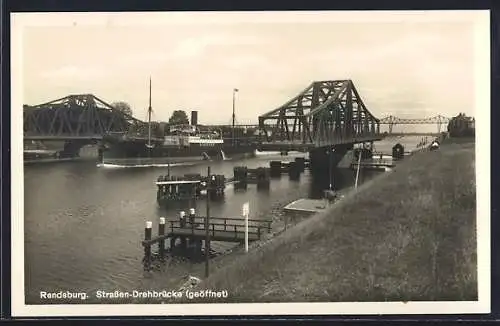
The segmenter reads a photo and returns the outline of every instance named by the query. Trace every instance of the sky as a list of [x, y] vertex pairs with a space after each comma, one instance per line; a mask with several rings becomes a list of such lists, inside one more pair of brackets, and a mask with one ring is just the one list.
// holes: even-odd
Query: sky
[[350, 19], [335, 13], [323, 13], [319, 16], [268, 12], [264, 15], [257, 13], [219, 13], [209, 14], [191, 13], [155, 15], [119, 13], [93, 22], [91, 14], [75, 16], [63, 13], [55, 15], [48, 23], [22, 27], [23, 104], [35, 105], [72, 94], [91, 93], [107, 102], [124, 101], [130, 104], [136, 117], [142, 120], [147, 118], [149, 77], [152, 77], [152, 103], [154, 120], [167, 121], [173, 110], [199, 110], [199, 123], [231, 123], [232, 91], [236, 87], [236, 119], [238, 123], [257, 123], [258, 116], [287, 102], [315, 80], [351, 79], [369, 110], [378, 118], [390, 115], [406, 118], [423, 118], [438, 115], [453, 116], [461, 112], [474, 116], [476, 69], [480, 48], [477, 41], [477, 15], [464, 13], [428, 14], [421, 12], [411, 15], [366, 14]]

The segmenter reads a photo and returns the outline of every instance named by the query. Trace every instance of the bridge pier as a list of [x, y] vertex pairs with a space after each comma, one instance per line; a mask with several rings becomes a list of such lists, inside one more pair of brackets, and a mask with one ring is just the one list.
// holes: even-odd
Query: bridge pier
[[104, 152], [106, 151], [106, 147], [104, 143], [105, 142], [99, 142], [98, 145], [98, 162], [101, 163], [103, 162], [104, 156]]
[[79, 153], [81, 148], [86, 145], [90, 143], [90, 141], [86, 140], [67, 140], [69, 141], [65, 141], [64, 145], [63, 150], [59, 151], [58, 154], [60, 158], [70, 158], [79, 157]]
[[339, 163], [343, 158], [348, 151], [353, 149], [354, 144], [345, 144], [341, 145], [338, 145], [316, 148], [309, 152], [310, 166], [310, 170], [313, 175], [326, 177], [330, 175], [331, 171], [335, 169]]

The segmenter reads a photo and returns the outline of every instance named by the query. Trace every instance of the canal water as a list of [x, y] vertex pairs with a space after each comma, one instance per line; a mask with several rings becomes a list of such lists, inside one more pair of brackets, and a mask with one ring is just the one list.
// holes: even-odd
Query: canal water
[[[151, 272], [144, 272], [142, 261], [144, 252], [140, 242], [143, 241], [145, 221], [153, 221], [153, 233], [156, 234], [159, 217], [165, 217], [169, 220], [178, 218], [179, 209], [159, 208], [156, 201], [156, 187], [154, 183], [159, 175], [166, 174], [166, 168], [97, 168], [94, 161], [62, 163], [25, 166], [24, 175], [25, 199], [25, 284], [27, 304], [64, 303], [59, 300], [49, 301], [40, 298], [40, 291], [53, 292], [61, 291], [86, 292], [89, 296], [89, 300], [73, 302], [90, 303], [103, 302], [93, 296], [98, 290], [119, 291], [177, 289], [187, 275], [199, 275], [200, 264], [181, 259], [172, 259]], [[250, 202], [250, 219], [273, 219], [273, 232], [278, 228], [284, 215], [282, 208], [292, 201], [305, 197], [316, 198], [328, 184], [329, 176], [325, 176], [321, 184], [313, 181], [307, 172], [301, 176], [300, 181], [291, 181], [286, 174], [278, 179], [272, 179], [270, 190], [257, 190], [256, 185], [250, 185], [246, 191], [236, 190], [231, 186], [227, 186], [224, 200], [210, 203], [210, 216], [240, 217], [243, 203]], [[251, 168], [269, 165], [270, 160], [293, 160], [295, 156], [286, 157], [265, 155], [254, 158], [216, 162], [203, 162], [195, 165], [171, 167], [171, 174], [200, 173], [206, 175], [208, 163], [213, 173], [232, 176], [234, 166], [242, 165]], [[353, 186], [356, 172], [348, 169], [338, 169], [333, 176], [335, 190]], [[377, 150], [389, 153], [395, 142], [404, 143], [407, 149], [413, 148], [422, 137], [407, 137], [403, 139], [392, 139], [381, 142]], [[196, 211], [205, 216], [206, 202], [202, 199], [196, 203]], [[230, 248], [220, 243], [214, 243], [214, 250], [221, 252]], [[361, 173], [360, 183], [370, 179], [375, 173]]]

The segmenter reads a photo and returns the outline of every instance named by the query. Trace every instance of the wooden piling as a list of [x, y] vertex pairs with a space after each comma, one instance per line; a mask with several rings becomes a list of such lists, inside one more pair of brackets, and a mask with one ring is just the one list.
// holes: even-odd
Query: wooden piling
[[301, 173], [305, 171], [305, 158], [303, 157], [298, 157], [294, 159], [298, 169]]
[[289, 163], [288, 173], [290, 180], [299, 180], [300, 178], [300, 168], [299, 164], [295, 161], [293, 161]]
[[[160, 217], [159, 221], [159, 225], [158, 234], [160, 237], [165, 235], [165, 219], [164, 217]], [[164, 258], [165, 250], [165, 240], [163, 239], [159, 241], [159, 253], [162, 260]]]
[[186, 211], [181, 211], [179, 214], [180, 227], [184, 228], [185, 226], [186, 228], [185, 212]]
[[[152, 245], [148, 244], [144, 246], [145, 250], [145, 269], [148, 270], [150, 269], [152, 257], [151, 256], [151, 246]], [[145, 241], [147, 241], [151, 240], [152, 236], [152, 224], [151, 220], [146, 222], [145, 231], [145, 238], [144, 236]]]
[[270, 164], [270, 176], [273, 177], [280, 177], [282, 172], [282, 162], [280, 161], [271, 161]]
[[[179, 214], [180, 222], [180, 226], [181, 228], [185, 228], [186, 227], [185, 212], [183, 211], [182, 210]], [[187, 241], [186, 236], [180, 236], [181, 246], [182, 249], [186, 249], [187, 247]]]
[[248, 168], [245, 166], [238, 166], [233, 168], [233, 173], [234, 181], [239, 182], [245, 182], [246, 184], [248, 177]]
[[268, 189], [270, 185], [270, 168], [266, 168], [260, 167], [261, 168], [257, 168], [255, 172], [257, 181], [257, 188], [260, 189]]
[[191, 226], [191, 227], [193, 230], [195, 225], [195, 221], [196, 213], [195, 208], [191, 208], [189, 211], [189, 222]]

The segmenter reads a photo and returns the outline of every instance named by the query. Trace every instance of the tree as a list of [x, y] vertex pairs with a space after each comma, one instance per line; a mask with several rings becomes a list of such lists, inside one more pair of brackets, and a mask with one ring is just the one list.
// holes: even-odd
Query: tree
[[170, 125], [174, 125], [189, 124], [189, 120], [187, 115], [185, 111], [181, 110], [174, 110], [168, 122]]
[[132, 110], [129, 104], [125, 102], [121, 101], [116, 101], [118, 102], [113, 102], [112, 105], [113, 107], [126, 114], [132, 116], [133, 114]]

